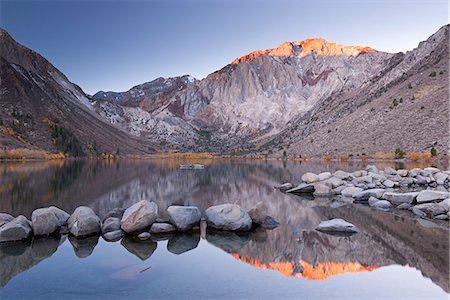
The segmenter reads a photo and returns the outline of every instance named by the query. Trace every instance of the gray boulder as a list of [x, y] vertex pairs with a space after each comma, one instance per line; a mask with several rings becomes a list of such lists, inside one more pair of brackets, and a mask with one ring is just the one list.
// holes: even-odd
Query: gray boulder
[[318, 174], [318, 179], [319, 181], [323, 181], [328, 179], [332, 177], [330, 176], [332, 176], [330, 172], [325, 172]]
[[331, 186], [332, 189], [336, 188], [345, 184], [345, 182], [337, 177], [330, 177], [325, 183]]
[[399, 205], [398, 204], [397, 209], [399, 209], [408, 210], [412, 208], [414, 206], [411, 204], [407, 203], [403, 203]]
[[197, 207], [193, 206], [170, 206], [167, 210], [171, 223], [175, 225], [179, 231], [186, 231], [191, 229], [195, 226], [199, 225], [201, 217], [201, 212]]
[[103, 217], [102, 222], [105, 222], [106, 219], [111, 218], [116, 218], [121, 219], [124, 213], [125, 209], [123, 208], [115, 208], [110, 211]]
[[383, 189], [378, 188], [376, 189], [370, 189], [356, 193], [355, 193], [351, 196], [356, 200], [368, 200], [370, 197], [381, 198], [385, 192], [385, 190]]
[[51, 207], [35, 209], [32, 213], [31, 219], [33, 231], [36, 236], [48, 235], [59, 231], [61, 227], [66, 224], [68, 219], [69, 219], [70, 215], [64, 211], [54, 206], [49, 206]]
[[234, 204], [221, 204], [223, 205], [212, 206], [208, 208], [205, 212], [208, 226], [216, 229], [227, 230], [236, 230], [243, 231], [250, 230], [252, 226], [252, 221], [250, 217], [247, 212], [241, 209], [238, 205]]
[[316, 197], [329, 197], [334, 196], [334, 194], [331, 189], [330, 187], [323, 183], [319, 182], [316, 182], [312, 184], [314, 186], [314, 190], [313, 195]]
[[352, 176], [348, 173], [344, 171], [340, 170], [337, 171], [333, 173], [333, 177], [335, 177], [342, 180], [345, 180], [351, 177]]
[[2, 226], [0, 229], [0, 242], [8, 242], [24, 240], [28, 238], [32, 233], [32, 229], [30, 221], [22, 215], [18, 216]]
[[415, 207], [413, 207], [412, 210], [413, 213], [418, 216], [424, 218], [422, 217], [426, 217], [426, 213], [423, 211]]
[[428, 172], [430, 174], [434, 174], [440, 172], [440, 169], [433, 167], [426, 167], [428, 168], [424, 168], [423, 171]]
[[421, 170], [420, 168], [414, 168], [408, 171], [408, 176], [411, 177], [415, 177], [420, 174]]
[[352, 197], [353, 195], [354, 194], [358, 193], [364, 190], [362, 188], [354, 187], [347, 187], [341, 191], [342, 196], [348, 197]]
[[121, 221], [119, 218], [115, 217], [109, 217], [103, 222], [102, 227], [102, 233], [104, 234], [115, 231], [120, 230], [121, 226]]
[[376, 208], [383, 209], [389, 209], [391, 207], [391, 203], [388, 201], [384, 200], [380, 200], [380, 201], [375, 202], [372, 206]]
[[357, 170], [359, 171], [355, 171], [351, 174], [356, 177], [360, 177], [367, 176], [368, 174], [368, 172], [364, 170]]
[[385, 174], [390, 175], [397, 175], [397, 171], [394, 169], [390, 167], [385, 167], [384, 172]]
[[313, 193], [315, 190], [314, 185], [310, 184], [302, 183], [297, 186], [297, 187], [287, 190], [286, 193], [300, 194], [309, 193]]
[[379, 201], [380, 201], [380, 200], [372, 196], [368, 199], [368, 203], [370, 206], [374, 206], [375, 203]]
[[387, 180], [384, 181], [383, 184], [386, 188], [393, 188], [395, 185], [396, 184], [392, 181], [387, 179]]
[[316, 230], [326, 232], [333, 232], [350, 233], [354, 233], [358, 232], [358, 230], [356, 226], [342, 219], [338, 218], [330, 220], [321, 222], [316, 228]]
[[374, 165], [367, 165], [366, 167], [366, 171], [371, 172], [376, 174], [380, 173], [379, 172], [378, 168]]
[[302, 181], [307, 183], [311, 183], [319, 181], [319, 177], [315, 174], [310, 172], [307, 172], [301, 176]]
[[6, 213], [0, 213], [0, 227], [14, 219], [14, 217]]
[[450, 193], [448, 192], [437, 191], [429, 190], [423, 190], [421, 191], [420, 191], [416, 198], [418, 203], [423, 203], [436, 201], [443, 200], [449, 197], [450, 197]]
[[293, 188], [293, 187], [292, 183], [286, 183], [279, 185], [274, 187], [274, 188], [284, 192], [285, 191], [286, 191]]
[[151, 235], [149, 232], [143, 232], [138, 235], [137, 236], [138, 239], [141, 240], [146, 240], [150, 239]]
[[68, 220], [68, 225], [69, 231], [73, 236], [80, 237], [95, 234], [101, 232], [100, 220], [91, 208], [85, 206], [81, 206], [75, 209], [75, 210]]
[[416, 198], [419, 193], [417, 192], [401, 193], [391, 192], [387, 192], [383, 194], [383, 198], [391, 202], [391, 203], [399, 205], [399, 204], [406, 203], [411, 204]]
[[449, 175], [445, 173], [441, 172], [439, 172], [433, 175], [433, 176], [437, 183], [437, 184], [442, 185], [444, 184], [447, 179]]
[[121, 227], [125, 232], [130, 233], [145, 229], [151, 225], [158, 217], [158, 208], [156, 203], [143, 200], [139, 202], [126, 209], [122, 217], [121, 222]]
[[397, 175], [401, 176], [402, 177], [407, 177], [408, 175], [408, 170], [402, 169], [398, 170], [397, 171]]
[[113, 231], [112, 231], [105, 233], [102, 235], [104, 239], [105, 240], [110, 242], [114, 242], [120, 240], [125, 234], [126, 233], [122, 230], [121, 229]]
[[154, 234], [158, 234], [171, 233], [176, 231], [177, 230], [175, 226], [169, 223], [153, 223], [150, 228], [150, 233]]
[[259, 225], [264, 228], [267, 229], [271, 229], [276, 228], [279, 224], [276, 220], [267, 214], [267, 210], [263, 202], [259, 202], [255, 207], [251, 209], [248, 213], [253, 223]]

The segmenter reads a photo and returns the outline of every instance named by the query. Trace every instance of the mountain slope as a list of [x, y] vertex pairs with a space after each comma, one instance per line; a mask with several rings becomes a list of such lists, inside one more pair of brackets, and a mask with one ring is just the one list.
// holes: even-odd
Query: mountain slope
[[81, 89], [70, 81], [44, 58], [35, 52], [15, 42], [5, 30], [0, 29], [0, 88], [1, 98], [0, 105], [1, 109], [0, 116], [1, 126], [0, 139], [3, 147], [10, 148], [24, 147], [34, 149], [41, 149], [53, 152], [62, 151], [75, 156], [86, 154], [96, 154], [100, 152], [110, 152], [141, 153], [149, 151], [149, 147], [140, 141], [131, 137], [128, 133], [106, 122], [94, 111], [89, 99]]

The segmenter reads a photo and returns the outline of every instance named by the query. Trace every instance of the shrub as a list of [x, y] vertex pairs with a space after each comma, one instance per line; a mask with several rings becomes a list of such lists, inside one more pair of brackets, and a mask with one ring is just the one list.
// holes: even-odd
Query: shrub
[[436, 77], [436, 73], [434, 70], [433, 72], [429, 74], [429, 77]]
[[392, 104], [395, 108], [398, 104], [398, 101], [395, 97]]
[[287, 157], [287, 153], [285, 149], [283, 152], [283, 157]]
[[406, 154], [407, 153], [399, 148], [397, 148], [394, 153], [395, 160], [396, 159], [403, 159], [405, 156]]
[[408, 88], [411, 89], [412, 89], [412, 84], [410, 83], [408, 83]]
[[432, 157], [436, 157], [437, 155], [437, 151], [435, 147], [432, 147], [430, 151], [430, 153]]

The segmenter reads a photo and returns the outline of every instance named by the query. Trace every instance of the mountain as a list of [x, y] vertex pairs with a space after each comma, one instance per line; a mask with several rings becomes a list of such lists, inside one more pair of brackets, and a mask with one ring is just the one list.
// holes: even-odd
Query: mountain
[[127, 153], [143, 153], [153, 150], [152, 143], [144, 143], [132, 137], [128, 132], [105, 121], [95, 112], [88, 96], [82, 91], [80, 87], [70, 82], [65, 75], [39, 54], [19, 44], [4, 30], [0, 28], [0, 76], [1, 80], [0, 123], [1, 128], [0, 139], [3, 148], [16, 148], [21, 147], [33, 149], [42, 149], [51, 152], [65, 152], [72, 156], [94, 155], [101, 152], [116, 153], [117, 151]]
[[[49, 129], [48, 120], [55, 120], [80, 140], [84, 151], [91, 149], [94, 142], [105, 151], [119, 150], [123, 153], [139, 153], [156, 150], [204, 151], [250, 155], [299, 155], [306, 156], [374, 154], [378, 152], [391, 153], [397, 148], [410, 152], [429, 152], [434, 147], [438, 152], [447, 154], [449, 141], [448, 132], [448, 24], [407, 53], [387, 53], [367, 47], [341, 45], [318, 38], [284, 43], [275, 48], [254, 51], [235, 60], [200, 81], [188, 75], [170, 78], [161, 78], [136, 86], [125, 92], [99, 92], [90, 98], [40, 55], [15, 43], [6, 32], [2, 30], [2, 118], [5, 130], [18, 123], [23, 128], [20, 138], [12, 138], [3, 133], [2, 137], [8, 148], [23, 143], [34, 147], [55, 150], [53, 127]], [[34, 123], [31, 132], [27, 114], [31, 115]]]

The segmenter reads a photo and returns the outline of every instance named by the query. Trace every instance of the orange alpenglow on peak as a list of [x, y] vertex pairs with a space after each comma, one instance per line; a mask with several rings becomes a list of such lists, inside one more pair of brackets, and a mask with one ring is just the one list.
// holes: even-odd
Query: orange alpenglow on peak
[[259, 260], [242, 256], [234, 252], [231, 256], [243, 262], [251, 265], [257, 268], [275, 270], [288, 277], [295, 277], [313, 280], [325, 280], [331, 277], [348, 273], [369, 272], [379, 268], [375, 266], [363, 266], [358, 263], [346, 262], [319, 262], [316, 267], [302, 260], [298, 262], [297, 266], [301, 266], [303, 269], [303, 273], [296, 273], [296, 264], [293, 262], [277, 262], [263, 263]]
[[315, 54], [321, 56], [351, 56], [369, 52], [377, 52], [379, 51], [369, 47], [353, 46], [347, 46], [330, 42], [327, 41], [321, 38], [313, 38], [295, 42], [285, 42], [273, 49], [257, 50], [239, 58], [234, 59], [231, 64], [237, 64], [241, 62], [253, 60], [259, 58], [261, 55], [278, 56], [282, 57], [287, 56], [298, 56], [301, 58], [310, 54], [314, 51]]

